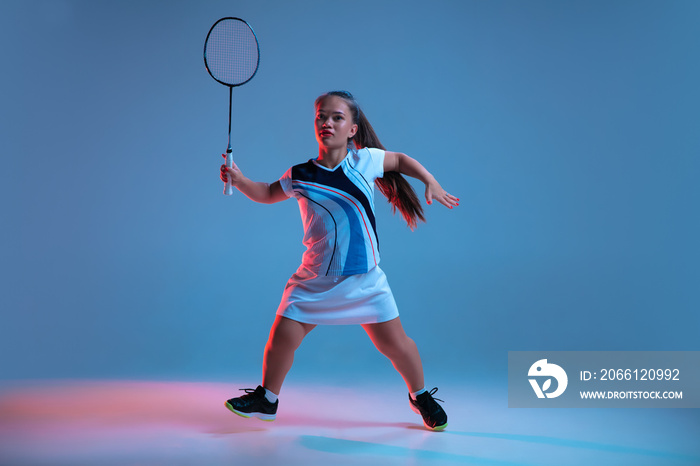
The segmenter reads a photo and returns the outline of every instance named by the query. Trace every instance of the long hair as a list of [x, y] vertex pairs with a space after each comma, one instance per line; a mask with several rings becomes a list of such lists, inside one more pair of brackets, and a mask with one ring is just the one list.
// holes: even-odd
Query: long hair
[[[392, 206], [393, 214], [398, 208], [411, 231], [416, 228], [418, 219], [425, 222], [422, 206], [413, 188], [399, 172], [385, 172], [383, 177], [376, 180], [378, 188]], [[347, 104], [353, 116], [353, 123], [358, 125], [358, 130], [352, 139], [347, 142], [350, 147], [353, 143], [356, 149], [371, 148], [386, 149], [382, 144], [372, 126], [352, 94], [346, 91], [332, 91], [318, 97], [315, 102], [315, 107], [328, 96], [336, 96], [342, 98]]]

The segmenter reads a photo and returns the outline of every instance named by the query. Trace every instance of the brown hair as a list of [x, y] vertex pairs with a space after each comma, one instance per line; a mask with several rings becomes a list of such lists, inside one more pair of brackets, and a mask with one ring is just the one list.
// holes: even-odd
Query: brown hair
[[[399, 172], [385, 172], [383, 177], [376, 180], [379, 189], [391, 205], [393, 214], [398, 209], [411, 230], [416, 228], [418, 219], [425, 222], [422, 206], [413, 188]], [[348, 104], [353, 116], [353, 122], [358, 125], [358, 129], [353, 138], [349, 140], [348, 144], [354, 143], [355, 148], [359, 149], [367, 147], [385, 150], [372, 126], [352, 94], [346, 91], [332, 91], [318, 97], [315, 102], [316, 107], [324, 99], [329, 96], [336, 96], [341, 98]]]

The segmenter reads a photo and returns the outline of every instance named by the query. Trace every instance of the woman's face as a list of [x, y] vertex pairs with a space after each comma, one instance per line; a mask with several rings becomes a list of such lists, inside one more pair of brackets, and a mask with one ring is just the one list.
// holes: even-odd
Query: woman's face
[[357, 125], [353, 123], [352, 114], [348, 105], [342, 97], [334, 96], [328, 96], [318, 103], [316, 108], [315, 127], [316, 138], [319, 144], [329, 149], [347, 147], [348, 140], [354, 136], [357, 130]]

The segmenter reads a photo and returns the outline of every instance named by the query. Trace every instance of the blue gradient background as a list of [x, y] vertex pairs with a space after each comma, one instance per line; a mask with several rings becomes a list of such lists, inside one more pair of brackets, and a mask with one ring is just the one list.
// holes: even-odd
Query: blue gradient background
[[[0, 75], [0, 138], [2, 177], [0, 379], [87, 377], [214, 378], [248, 373], [258, 377], [264, 345], [284, 284], [300, 262], [302, 230], [296, 201], [264, 207], [238, 194], [224, 198], [218, 172], [227, 137], [227, 89], [213, 81], [203, 68], [202, 47], [208, 29], [220, 16], [240, 16], [252, 23], [261, 43], [261, 67], [252, 82], [234, 90], [234, 150], [237, 162], [252, 180], [273, 181], [292, 165], [316, 156], [312, 100], [327, 89], [348, 89], [356, 95], [386, 146], [419, 159], [462, 204], [452, 212], [437, 205], [427, 207], [428, 222], [412, 233], [379, 197], [377, 210], [383, 262], [406, 328], [421, 350], [429, 385], [451, 375], [474, 381], [506, 377], [508, 350], [699, 350], [700, 219], [699, 214], [700, 3], [692, 1], [505, 1], [209, 2], [159, 1], [122, 2], [4, 0], [0, 5], [0, 45], [4, 69]], [[312, 332], [299, 351], [291, 378], [309, 374], [386, 374], [392, 370], [359, 327], [322, 327]]]

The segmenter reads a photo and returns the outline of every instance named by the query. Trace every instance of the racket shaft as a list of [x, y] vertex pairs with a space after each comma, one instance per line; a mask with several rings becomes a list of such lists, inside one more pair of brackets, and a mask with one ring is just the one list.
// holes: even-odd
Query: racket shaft
[[[226, 166], [231, 169], [232, 166], [232, 159], [231, 136], [231, 130], [232, 108], [232, 87], [229, 87], [229, 110], [228, 133], [228, 143], [226, 159]], [[231, 181], [227, 181], [225, 186], [224, 193], [226, 195], [233, 195], [233, 188], [230, 182]]]

